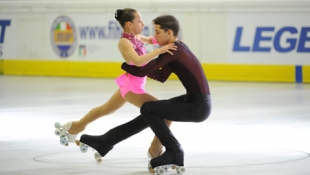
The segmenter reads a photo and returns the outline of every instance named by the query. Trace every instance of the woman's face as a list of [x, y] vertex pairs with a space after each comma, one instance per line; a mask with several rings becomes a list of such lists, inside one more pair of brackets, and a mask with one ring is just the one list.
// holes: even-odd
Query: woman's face
[[132, 24], [131, 27], [132, 32], [136, 35], [141, 34], [141, 31], [142, 33], [144, 27], [144, 23], [143, 23], [141, 14], [139, 12], [135, 12], [135, 17], [131, 23]]

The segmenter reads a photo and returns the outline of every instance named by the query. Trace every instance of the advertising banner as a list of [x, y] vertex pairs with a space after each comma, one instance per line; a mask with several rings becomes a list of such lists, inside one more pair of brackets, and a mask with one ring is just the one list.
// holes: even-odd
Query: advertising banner
[[263, 64], [310, 64], [310, 14], [304, 13], [260, 13], [233, 13], [231, 14], [227, 14], [227, 23], [228, 49], [228, 59], [230, 63]]
[[15, 58], [17, 54], [16, 55], [16, 50], [17, 46], [16, 45], [16, 24], [15, 17], [14, 15], [2, 14], [0, 16], [0, 59], [9, 58]]
[[[60, 59], [88, 61], [114, 61], [118, 62], [123, 61], [118, 49], [118, 42], [123, 31], [117, 20], [114, 18], [114, 14], [70, 14], [66, 15], [50, 15], [50, 39], [51, 47], [50, 59]], [[153, 18], [161, 14], [149, 13], [147, 14], [142, 14], [142, 19], [145, 25], [142, 34], [146, 36], [154, 35], [154, 27], [152, 23]], [[156, 46], [147, 45], [147, 51], [153, 50]], [[181, 21], [178, 14], [177, 18]]]

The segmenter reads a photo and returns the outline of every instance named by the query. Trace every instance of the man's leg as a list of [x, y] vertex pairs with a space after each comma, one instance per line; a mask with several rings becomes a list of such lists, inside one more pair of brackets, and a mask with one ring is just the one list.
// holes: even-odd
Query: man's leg
[[[137, 94], [132, 92], [128, 92], [124, 97], [126, 101], [140, 108], [145, 102], [154, 101], [158, 101], [158, 99], [152, 95], [147, 93], [141, 94]], [[162, 147], [163, 147], [161, 143], [156, 136], [155, 136], [152, 142], [151, 141], [151, 145], [148, 150], [148, 156], [152, 158], [161, 155], [162, 151]], [[166, 120], [168, 127], [170, 126], [172, 122], [168, 120]]]
[[184, 161], [183, 163], [184, 155], [183, 150], [180, 143], [179, 143], [165, 123], [163, 119], [167, 119], [172, 121], [191, 122], [201, 122], [207, 119], [210, 114], [211, 110], [211, 96], [207, 95], [194, 96], [187, 96], [183, 95], [169, 100], [161, 100], [153, 102], [148, 102], [144, 104], [141, 108], [141, 114], [160, 141], [161, 141], [162, 145], [166, 147], [166, 152], [160, 156], [152, 159], [150, 163], [153, 168], [162, 165], [171, 164], [175, 164], [180, 166], [184, 166]]
[[98, 136], [85, 135], [85, 134], [81, 136], [80, 142], [84, 143], [98, 151], [102, 157], [106, 155], [116, 144], [140, 132], [148, 127], [148, 125], [142, 117], [141, 115], [126, 123], [116, 127], [110, 130], [106, 133], [102, 135]]
[[151, 165], [153, 168], [160, 165], [169, 164], [175, 164], [181, 166], [185, 165], [183, 161], [184, 155], [183, 150], [178, 140], [174, 136], [165, 122], [164, 119], [175, 121], [191, 121], [187, 118], [190, 116], [190, 105], [184, 101], [184, 96], [179, 97], [168, 100], [162, 100], [154, 102], [148, 102], [143, 105], [141, 109], [141, 113], [146, 122], [147, 122], [155, 134], [161, 142], [166, 148], [166, 152], [160, 156], [151, 160]]

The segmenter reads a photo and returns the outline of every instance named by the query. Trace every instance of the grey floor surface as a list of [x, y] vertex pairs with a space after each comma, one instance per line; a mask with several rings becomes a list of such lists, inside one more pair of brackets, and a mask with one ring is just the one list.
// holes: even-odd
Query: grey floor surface
[[[212, 95], [213, 109], [211, 116], [203, 123], [173, 123], [171, 129], [182, 145], [185, 151], [185, 166], [187, 175], [310, 175], [310, 84], [277, 83], [225, 82], [210, 81], [210, 86]], [[104, 158], [104, 162], [100, 166], [95, 163], [92, 150], [84, 154], [80, 152], [78, 147], [72, 144], [66, 147], [59, 144], [59, 138], [54, 135], [54, 125], [56, 121], [63, 123], [81, 118], [92, 108], [104, 103], [117, 89], [113, 79], [87, 78], [37, 77], [7, 76], [0, 76], [0, 175], [80, 175], [148, 175], [146, 153], [154, 134], [148, 129], [120, 143]], [[118, 125], [130, 120], [139, 114], [139, 109], [130, 104], [126, 104], [125, 106], [113, 114], [102, 118], [89, 125], [83, 133], [96, 135], [101, 134]], [[182, 94], [185, 92], [180, 82], [170, 80], [163, 84], [148, 79], [147, 86], [147, 91], [160, 99], [165, 99]], [[167, 175], [177, 174], [174, 170], [168, 170]]]

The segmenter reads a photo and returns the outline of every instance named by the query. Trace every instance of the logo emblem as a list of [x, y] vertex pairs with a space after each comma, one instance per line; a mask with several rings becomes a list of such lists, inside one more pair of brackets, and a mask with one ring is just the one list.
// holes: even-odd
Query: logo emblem
[[63, 58], [67, 58], [68, 57], [72, 54], [75, 49], [77, 43], [76, 30], [75, 26], [72, 20], [69, 18], [65, 16], [60, 16], [53, 22], [51, 32], [51, 40], [52, 46], [57, 55], [58, 55]]

